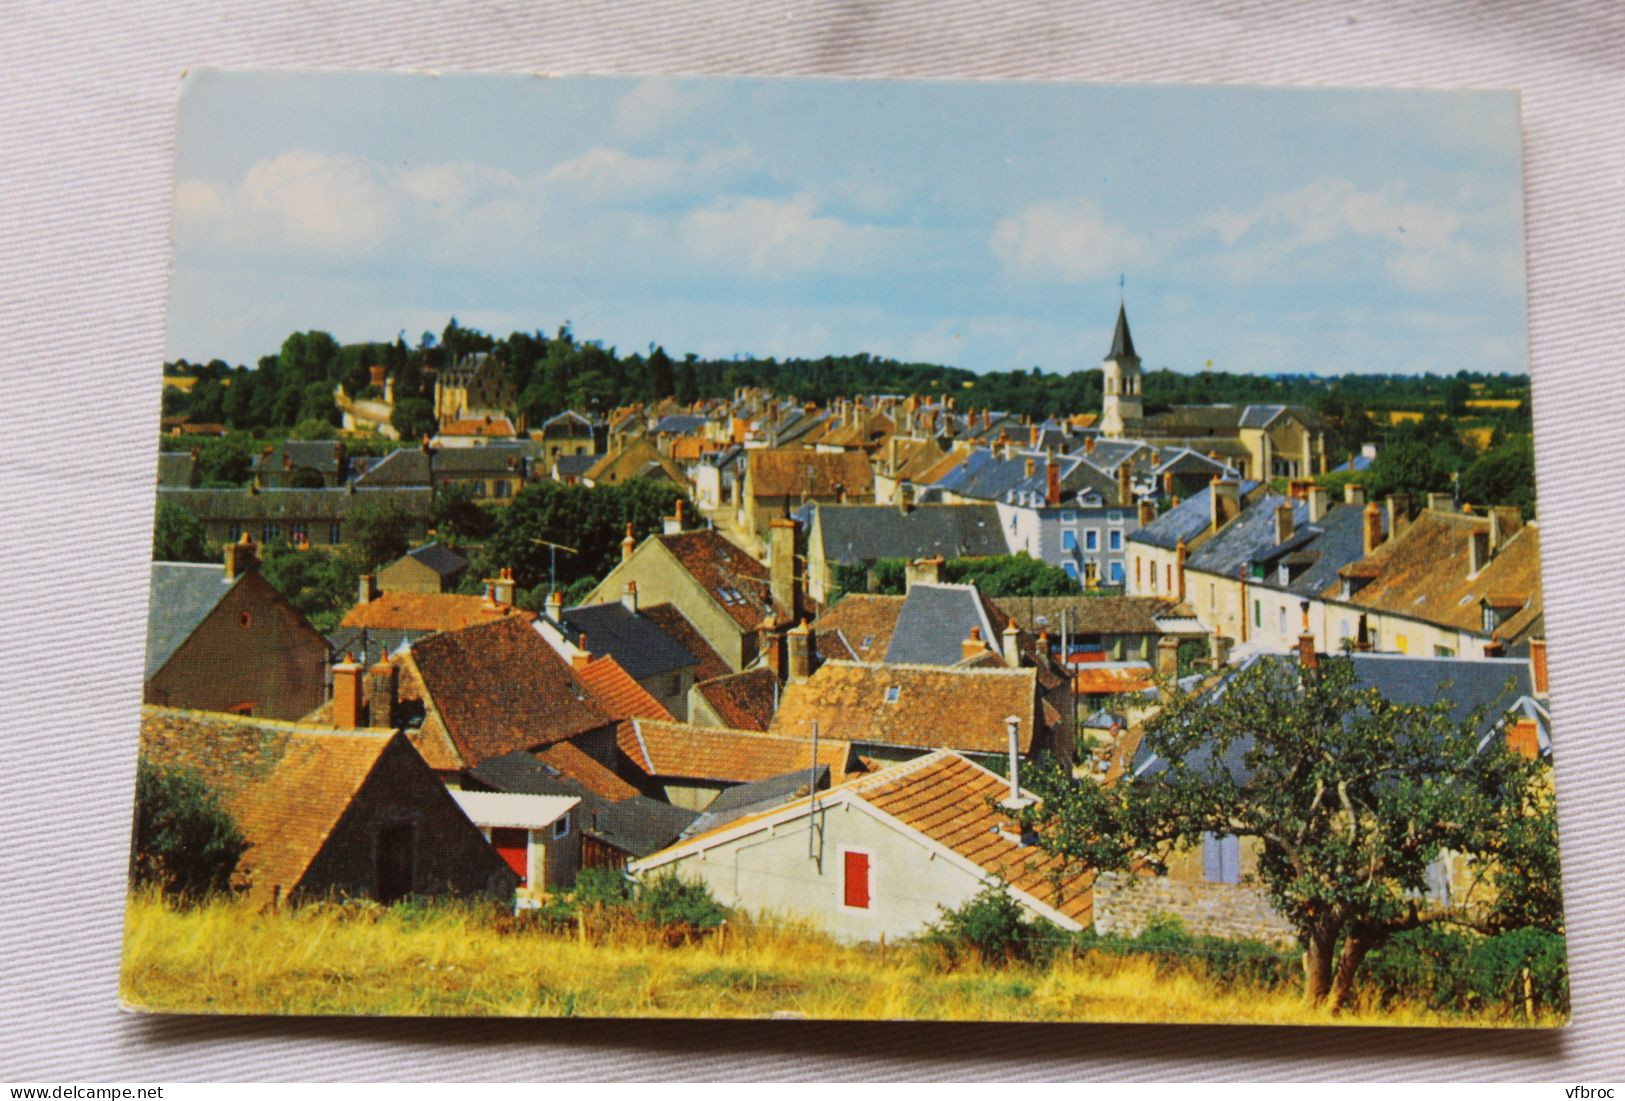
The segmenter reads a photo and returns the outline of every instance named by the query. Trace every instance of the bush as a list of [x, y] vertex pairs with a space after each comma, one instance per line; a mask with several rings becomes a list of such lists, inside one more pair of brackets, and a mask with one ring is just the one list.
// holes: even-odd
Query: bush
[[1524, 1012], [1523, 972], [1529, 970], [1531, 996], [1537, 1007], [1567, 1013], [1569, 1000], [1565, 937], [1533, 926], [1490, 937], [1426, 927], [1398, 934], [1367, 958], [1362, 986], [1384, 1006], [1424, 998], [1431, 1008], [1449, 1010], [1498, 1005], [1511, 1016]]
[[131, 877], [137, 885], [156, 885], [168, 899], [185, 903], [199, 902], [213, 894], [230, 893], [237, 864], [249, 846], [231, 815], [220, 805], [217, 795], [195, 773], [185, 769], [165, 769], [142, 757], [138, 769]]
[[1122, 956], [1154, 956], [1161, 971], [1191, 971], [1222, 989], [1243, 985], [1269, 990], [1293, 986], [1301, 981], [1301, 962], [1296, 952], [1283, 950], [1261, 941], [1191, 935], [1178, 915], [1154, 914], [1141, 933], [1133, 937], [1111, 934], [1102, 936], [1089, 929], [1075, 938], [1077, 948]]
[[710, 929], [722, 924], [728, 916], [728, 909], [717, 903], [705, 885], [682, 880], [672, 872], [640, 882], [636, 888], [633, 906], [639, 917], [646, 922], [663, 926], [684, 926], [696, 929]]
[[1021, 907], [1008, 893], [1003, 883], [990, 883], [971, 899], [955, 910], [940, 906], [941, 920], [929, 927], [925, 939], [943, 949], [952, 963], [962, 953], [970, 953], [987, 963], [1006, 963], [1014, 961], [1031, 961], [1042, 953], [1042, 947], [1052, 939], [1044, 936], [1045, 929], [1028, 922]]
[[582, 870], [578, 875], [572, 897], [577, 906], [625, 907], [632, 899], [632, 884], [620, 870], [606, 867], [594, 867]]

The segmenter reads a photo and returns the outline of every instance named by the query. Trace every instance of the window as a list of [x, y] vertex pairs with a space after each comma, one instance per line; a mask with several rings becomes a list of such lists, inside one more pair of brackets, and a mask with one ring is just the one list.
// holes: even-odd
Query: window
[[1216, 584], [1210, 582], [1209, 589], [1209, 597], [1208, 604], [1210, 610], [1217, 610], [1216, 588]]
[[892, 685], [887, 688], [885, 695], [885, 701], [889, 704], [893, 704], [897, 703], [900, 697], [900, 685]]
[[[1140, 559], [1137, 556], [1134, 560], [1135, 570], [1135, 585], [1137, 589], [1141, 584], [1141, 568], [1142, 564]], [[1155, 577], [1153, 571], [1153, 588]]]
[[1085, 532], [1085, 548], [1089, 551], [1097, 551], [1099, 543], [1098, 534], [1098, 530], [1090, 529]]
[[234, 543], [239, 542], [244, 529], [239, 523], [233, 522], [228, 526], [228, 541]]
[[1120, 552], [1122, 549], [1122, 530], [1113, 530], [1109, 532], [1109, 549], [1114, 552]]
[[1076, 564], [1070, 561], [1064, 561], [1062, 566], [1068, 577], [1073, 581], [1077, 581], [1079, 576]]
[[290, 528], [290, 538], [294, 545], [297, 546], [308, 539], [306, 528], [302, 522], [295, 522]]
[[1261, 601], [1254, 599], [1253, 616], [1255, 628], [1261, 628]]
[[1166, 571], [1166, 588], [1169, 593], [1174, 592], [1173, 565], [1169, 564], [1165, 567]]
[[340, 522], [335, 520], [330, 523], [329, 536], [329, 544], [336, 545], [341, 542], [341, 526]]
[[1283, 606], [1278, 609], [1278, 633], [1284, 636], [1288, 633], [1288, 614], [1286, 608]]
[[1436, 644], [1433, 649], [1434, 655], [1436, 657], [1450, 658], [1455, 656], [1455, 652], [1453, 648]]
[[864, 851], [846, 850], [843, 854], [843, 904], [846, 908], [867, 910], [870, 906], [870, 854]]
[[570, 814], [567, 812], [553, 823], [552, 834], [552, 839], [557, 840], [562, 839], [569, 834], [571, 826]]
[[278, 524], [274, 523], [265, 523], [262, 528], [262, 544], [268, 545], [280, 536], [280, 528]]
[[1339, 641], [1348, 639], [1351, 634], [1351, 623], [1346, 619], [1339, 622]]
[[1063, 551], [1076, 551], [1078, 546], [1076, 532], [1071, 530], [1063, 530], [1061, 542]]
[[1108, 519], [1110, 523], [1119, 524], [1123, 522], [1124, 514], [1121, 510], [1112, 510], [1108, 512]]
[[1212, 833], [1204, 833], [1202, 842], [1203, 872], [1205, 881], [1215, 883], [1236, 884], [1240, 882], [1239, 859], [1239, 838], [1231, 835], [1216, 835]]
[[1109, 574], [1111, 582], [1118, 585], [1124, 581], [1124, 569], [1123, 564], [1119, 561], [1112, 561], [1109, 566]]
[[1076, 524], [1076, 514], [1074, 510], [1063, 510], [1060, 515], [1060, 522], [1064, 524]]
[[241, 628], [247, 629], [252, 628], [254, 622], [252, 612], [245, 610], [239, 614], [238, 621]]
[[498, 499], [502, 499], [507, 498], [510, 494], [511, 488], [508, 480], [499, 480], [494, 483], [494, 496]]

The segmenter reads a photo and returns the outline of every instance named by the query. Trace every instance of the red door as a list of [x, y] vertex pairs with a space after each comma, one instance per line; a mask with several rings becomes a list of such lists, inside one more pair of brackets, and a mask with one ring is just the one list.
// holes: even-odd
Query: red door
[[519, 877], [521, 887], [526, 886], [529, 831], [521, 828], [492, 828], [492, 843], [501, 857]]
[[862, 852], [849, 851], [844, 854], [844, 902], [847, 907], [868, 909], [870, 900], [869, 883], [869, 854]]

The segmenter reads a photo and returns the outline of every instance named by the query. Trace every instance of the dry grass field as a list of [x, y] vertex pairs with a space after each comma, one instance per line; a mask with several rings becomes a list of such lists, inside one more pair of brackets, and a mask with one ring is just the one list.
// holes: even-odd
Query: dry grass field
[[181, 912], [167, 908], [150, 895], [136, 895], [128, 906], [121, 997], [134, 1009], [183, 1013], [416, 1016], [765, 1017], [780, 1013], [827, 1019], [945, 1019], [1489, 1027], [1509, 1023], [1498, 1017], [1449, 1015], [1420, 1009], [1380, 1010], [1359, 1006], [1338, 1016], [1306, 1009], [1294, 993], [1218, 984], [1194, 972], [1159, 966], [1154, 959], [1087, 952], [1040, 965], [947, 964], [938, 950], [924, 945], [844, 946], [803, 928], [735, 924], [722, 936], [668, 947], [651, 928], [550, 932], [516, 926], [493, 912], [453, 907], [356, 910], [317, 906], [261, 913], [239, 902], [219, 901]]

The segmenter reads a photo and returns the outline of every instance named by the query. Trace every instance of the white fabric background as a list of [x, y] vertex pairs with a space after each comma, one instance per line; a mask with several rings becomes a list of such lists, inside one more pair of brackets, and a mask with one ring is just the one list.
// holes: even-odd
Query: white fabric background
[[[0, 695], [0, 1075], [15, 1081], [343, 1078], [1259, 1078], [1619, 1078], [1624, 1063], [1625, 957], [1618, 948], [1624, 685], [1620, 609], [1625, 512], [1620, 470], [1622, 308], [1625, 10], [1609, 0], [1529, 3], [1311, 3], [867, 3], [267, 4], [142, 0], [116, 8], [7, 1], [0, 4], [0, 364], [10, 421], [0, 446], [0, 632], [4, 691]], [[1575, 1020], [1565, 1034], [1152, 1027], [172, 1019], [134, 1017], [115, 1009], [115, 981], [141, 658], [164, 313], [176, 75], [199, 65], [629, 73], [705, 73], [1516, 88], [1524, 93], [1531, 339]]]

